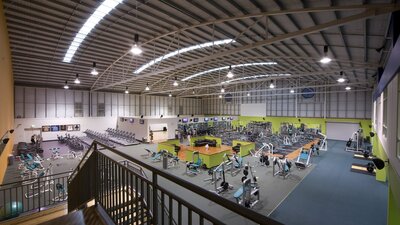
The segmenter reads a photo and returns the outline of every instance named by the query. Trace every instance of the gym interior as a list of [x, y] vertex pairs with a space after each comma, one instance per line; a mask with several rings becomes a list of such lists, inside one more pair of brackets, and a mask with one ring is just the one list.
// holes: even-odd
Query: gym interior
[[299, 225], [305, 224], [400, 225], [400, 80], [398, 76], [400, 69], [400, 5], [398, 0], [361, 1], [259, 0], [186, 1], [172, 0], [70, 0], [66, 1], [4, 0], [0, 2], [0, 134], [0, 224], [202, 224], [276, 224]]

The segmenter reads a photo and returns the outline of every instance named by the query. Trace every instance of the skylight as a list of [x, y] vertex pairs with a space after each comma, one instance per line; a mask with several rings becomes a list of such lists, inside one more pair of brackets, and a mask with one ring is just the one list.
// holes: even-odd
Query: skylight
[[221, 40], [210, 42], [205, 43], [191, 46], [174, 51], [162, 56], [155, 59], [142, 66], [136, 70], [135, 69], [134, 74], [138, 74], [155, 64], [161, 61], [169, 58], [179, 54], [195, 50], [201, 48], [211, 47], [211, 46], [227, 44], [236, 42], [235, 40], [231, 39], [223, 39], [225, 40]]
[[67, 62], [67, 63], [71, 62], [72, 59], [75, 53], [83, 41], [90, 32], [102, 19], [107, 14], [120, 3], [124, 0], [105, 0], [95, 11], [87, 20], [76, 35], [64, 57], [63, 62]]
[[283, 73], [281, 74], [272, 74], [258, 75], [242, 77], [238, 78], [225, 81], [221, 82], [221, 84], [225, 84], [236, 81], [251, 79], [263, 78], [272, 77], [277, 77], [288, 76], [292, 75], [288, 73]]
[[[215, 68], [208, 70], [197, 73], [182, 79], [182, 81], [186, 81], [193, 78], [209, 73], [221, 70], [229, 69], [231, 67], [229, 66], [225, 66], [223, 67]], [[269, 65], [275, 65], [278, 63], [274, 62], [256, 62], [254, 63], [249, 63], [233, 65], [231, 66], [232, 68], [241, 67], [252, 66]]]

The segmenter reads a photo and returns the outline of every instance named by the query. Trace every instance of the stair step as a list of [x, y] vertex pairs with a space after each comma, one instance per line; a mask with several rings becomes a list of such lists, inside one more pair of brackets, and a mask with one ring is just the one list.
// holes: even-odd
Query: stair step
[[56, 218], [66, 215], [68, 213], [67, 209], [67, 205], [64, 203], [48, 209], [42, 211], [24, 215], [21, 215], [16, 218], [0, 222], [1, 225], [34, 225], [38, 224], [55, 219]]
[[45, 225], [64, 224], [71, 224], [92, 225], [106, 225], [106, 224], [101, 217], [98, 212], [96, 206], [92, 206], [82, 210], [76, 211], [60, 217], [40, 224], [41, 225]]

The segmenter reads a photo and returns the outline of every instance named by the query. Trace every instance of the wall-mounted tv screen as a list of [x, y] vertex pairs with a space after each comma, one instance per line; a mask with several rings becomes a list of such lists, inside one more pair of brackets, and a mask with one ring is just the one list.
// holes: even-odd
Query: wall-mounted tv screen
[[199, 118], [193, 118], [193, 122], [198, 122], [199, 120]]
[[209, 121], [209, 119], [210, 118], [206, 117], [204, 119], [205, 122]]
[[187, 123], [188, 122], [188, 118], [183, 118], [182, 121], [183, 123]]
[[60, 126], [58, 125], [51, 125], [50, 128], [51, 131], [54, 132], [60, 131]]
[[140, 119], [139, 122], [140, 124], [144, 124], [144, 120], [142, 119]]
[[129, 122], [132, 123], [134, 123], [134, 119], [133, 118], [129, 118]]
[[227, 119], [224, 117], [221, 118], [223, 122], [224, 121]]
[[218, 121], [218, 117], [214, 117], [214, 121]]

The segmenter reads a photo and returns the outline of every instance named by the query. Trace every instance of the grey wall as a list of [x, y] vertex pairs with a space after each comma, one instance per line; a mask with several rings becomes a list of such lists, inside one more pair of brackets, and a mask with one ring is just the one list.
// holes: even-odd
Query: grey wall
[[[129, 116], [138, 116], [142, 115], [149, 116], [167, 115], [188, 114], [202, 114], [202, 102], [200, 99], [186, 98], [180, 98], [164, 96], [148, 96], [132, 94], [101, 92], [91, 92], [87, 91], [29, 87], [15, 86], [15, 118], [65, 118], [78, 117], [101, 116], [98, 112], [98, 108], [100, 104], [104, 104], [104, 117]], [[79, 104], [82, 104], [82, 114], [77, 113]]]
[[203, 99], [204, 114], [225, 114], [240, 115], [241, 104], [257, 104], [261, 103], [265, 105], [266, 111], [266, 116], [287, 116], [310, 117], [344, 118], [371, 118], [372, 100], [371, 91], [361, 91], [337, 92], [337, 88], [328, 89], [326, 95], [322, 89], [316, 89], [316, 92], [322, 92], [316, 94], [313, 98], [307, 99], [298, 94], [288, 94], [289, 90], [277, 90], [271, 91], [267, 89], [260, 91], [252, 92], [250, 97], [247, 96], [247, 92], [237, 93], [233, 94], [232, 102], [227, 102], [223, 97], [222, 99], [214, 96]]

